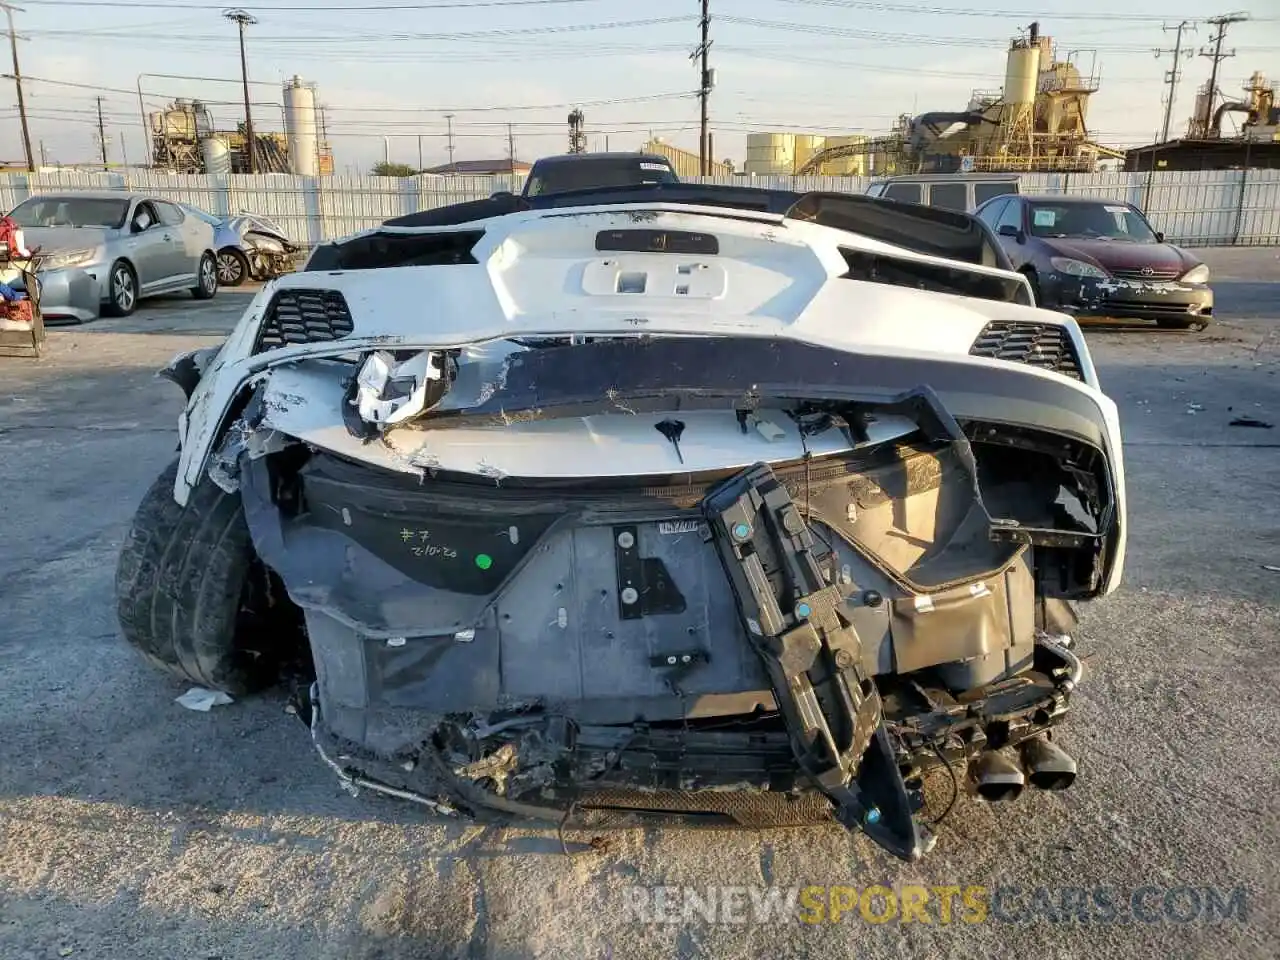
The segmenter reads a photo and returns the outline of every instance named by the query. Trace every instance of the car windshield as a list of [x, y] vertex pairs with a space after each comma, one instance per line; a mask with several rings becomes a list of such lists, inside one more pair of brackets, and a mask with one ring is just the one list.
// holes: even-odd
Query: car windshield
[[42, 196], [29, 198], [18, 206], [8, 215], [16, 224], [24, 228], [43, 227], [85, 227], [118, 228], [123, 225], [129, 206], [128, 200], [69, 196]]
[[1032, 236], [1053, 238], [1100, 239], [1149, 243], [1157, 242], [1154, 234], [1143, 218], [1133, 207], [1123, 203], [1037, 202], [1031, 204], [1030, 219]]
[[619, 187], [632, 185], [677, 182], [673, 170], [664, 163], [639, 157], [559, 161], [536, 166], [529, 183], [528, 196], [536, 196], [602, 187]]

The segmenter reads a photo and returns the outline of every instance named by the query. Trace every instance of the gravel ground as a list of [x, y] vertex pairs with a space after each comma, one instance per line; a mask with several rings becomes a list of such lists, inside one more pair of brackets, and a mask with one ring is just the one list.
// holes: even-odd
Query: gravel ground
[[[342, 794], [277, 694], [197, 714], [172, 702], [184, 688], [151, 672], [117, 637], [111, 596], [115, 555], [136, 501], [172, 455], [180, 393], [151, 374], [178, 351], [215, 341], [247, 303], [243, 293], [225, 292], [208, 305], [179, 300], [144, 305], [135, 317], [51, 333], [45, 360], [0, 360], [0, 478], [8, 500], [0, 528], [0, 956], [114, 958], [676, 957], [777, 955], [1088, 958], [1190, 957], [1275, 958], [1280, 940], [1275, 863], [1280, 860], [1280, 726], [1274, 646], [1280, 631], [1280, 560], [1280, 431], [1227, 426], [1239, 412], [1280, 424], [1280, 250], [1208, 251], [1219, 282], [1219, 323], [1199, 335], [1098, 329], [1089, 333], [1105, 386], [1123, 411], [1131, 507], [1129, 566], [1123, 591], [1087, 611], [1081, 640], [1088, 673], [1060, 741], [1081, 759], [1081, 779], [1067, 794], [1030, 794], [1000, 809], [961, 800], [925, 862], [907, 866], [837, 828], [763, 833], [639, 830], [609, 834], [605, 851], [566, 858], [553, 830], [493, 829], [440, 820], [393, 800]], [[630, 909], [636, 886], [742, 886], [982, 886], [1015, 894], [975, 924], [972, 914], [871, 924], [854, 911], [838, 923], [636, 922]], [[1033, 893], [1102, 886], [1123, 906], [1131, 889], [1153, 886], [1141, 914], [1055, 913]], [[1243, 888], [1245, 912], [1216, 922], [1197, 915], [1186, 890], [1161, 898], [1170, 887]], [[590, 837], [569, 832], [574, 850]]]

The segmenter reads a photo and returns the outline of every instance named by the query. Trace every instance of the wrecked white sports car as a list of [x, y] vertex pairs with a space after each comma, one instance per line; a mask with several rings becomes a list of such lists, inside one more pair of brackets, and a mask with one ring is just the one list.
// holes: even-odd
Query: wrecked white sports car
[[180, 456], [145, 497], [120, 558], [117, 599], [124, 636], [159, 666], [205, 686], [241, 693], [276, 680], [284, 663], [313, 666], [305, 709], [316, 749], [348, 788], [368, 787], [462, 815], [626, 824], [651, 815], [692, 823], [763, 826], [836, 821], [910, 860], [930, 849], [939, 812], [924, 802], [924, 776], [950, 773], [950, 804], [966, 785], [988, 801], [1071, 785], [1076, 762], [1050, 740], [1082, 675], [1072, 645], [1073, 603], [1110, 593], [1122, 577], [1126, 517], [1119, 423], [1074, 320], [1037, 309], [986, 227], [969, 215], [860, 197], [686, 185], [588, 191], [531, 202], [510, 196], [431, 211], [316, 249], [304, 270], [266, 285], [221, 348], [179, 357], [165, 373], [189, 394], [179, 422]]

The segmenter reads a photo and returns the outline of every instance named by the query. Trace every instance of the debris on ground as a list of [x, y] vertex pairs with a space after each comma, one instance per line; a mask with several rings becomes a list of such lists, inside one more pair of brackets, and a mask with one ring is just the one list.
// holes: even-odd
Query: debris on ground
[[1273, 428], [1273, 424], [1247, 415], [1242, 415], [1234, 418], [1228, 422], [1230, 426], [1269, 429]]
[[1193, 415], [1203, 411], [1205, 409], [1203, 405], [1195, 402], [1188, 402], [1185, 413], [1189, 415]]
[[1280, 573], [1280, 566], [1273, 565], [1267, 564], [1262, 564], [1262, 568], [1267, 571], [1272, 572]]
[[233, 699], [226, 693], [199, 687], [192, 687], [184, 694], [176, 698], [175, 702], [190, 710], [201, 712], [209, 712], [212, 707], [233, 704]]

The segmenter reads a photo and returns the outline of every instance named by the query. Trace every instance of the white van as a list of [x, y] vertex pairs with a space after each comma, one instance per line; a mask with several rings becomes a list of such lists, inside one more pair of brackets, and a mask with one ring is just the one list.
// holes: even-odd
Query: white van
[[869, 196], [945, 208], [962, 212], [971, 212], [984, 202], [996, 196], [1020, 193], [1018, 175], [1010, 174], [919, 174], [894, 176], [873, 182], [865, 192]]

